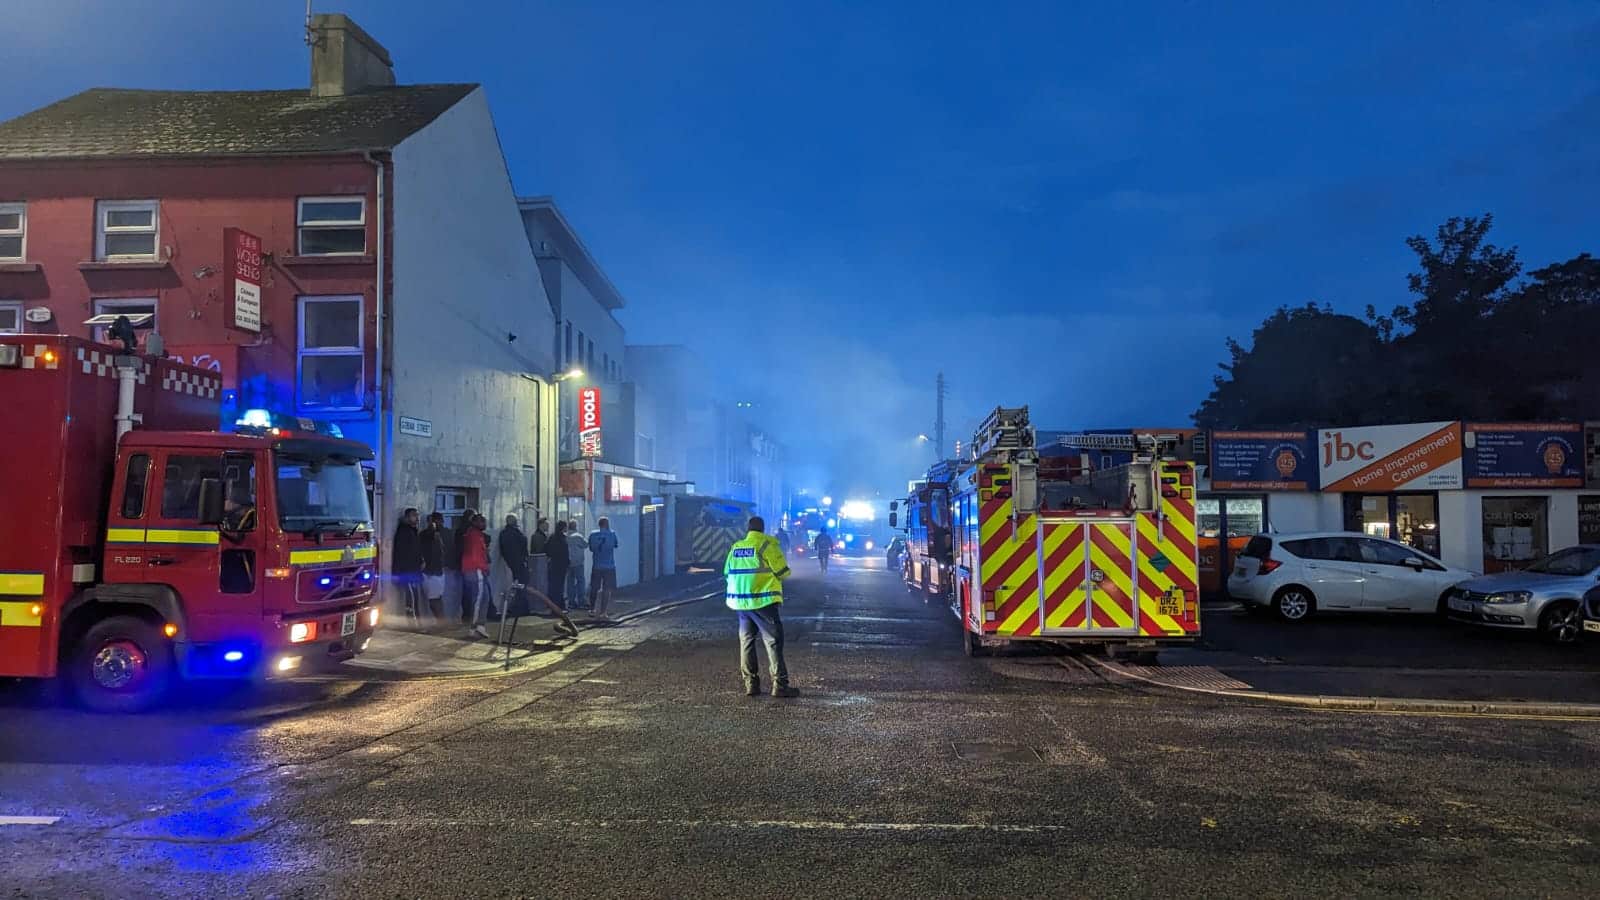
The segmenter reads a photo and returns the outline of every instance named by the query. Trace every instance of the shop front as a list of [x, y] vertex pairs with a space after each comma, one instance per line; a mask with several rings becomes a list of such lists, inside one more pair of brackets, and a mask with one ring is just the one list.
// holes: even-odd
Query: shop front
[[1272, 494], [1305, 494], [1314, 489], [1316, 473], [1314, 452], [1307, 432], [1288, 431], [1213, 432], [1209, 441], [1208, 483], [1197, 499], [1198, 563], [1201, 591], [1210, 594], [1222, 593], [1233, 562], [1252, 536], [1270, 529], [1269, 501]]

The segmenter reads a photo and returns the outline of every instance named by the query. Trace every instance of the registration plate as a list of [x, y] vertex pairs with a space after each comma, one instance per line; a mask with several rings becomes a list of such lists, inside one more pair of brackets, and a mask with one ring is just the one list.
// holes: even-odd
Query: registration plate
[[1159, 599], [1158, 612], [1164, 616], [1174, 617], [1181, 616], [1183, 612], [1183, 593], [1175, 590], [1164, 593]]
[[1448, 605], [1451, 610], [1463, 612], [1471, 612], [1473, 609], [1471, 602], [1461, 598], [1453, 597], [1448, 600]]
[[1596, 632], [1600, 632], [1600, 620], [1586, 620], [1583, 624], [1584, 631]]
[[357, 612], [350, 612], [343, 615], [341, 625], [341, 637], [351, 635], [355, 633], [357, 626]]

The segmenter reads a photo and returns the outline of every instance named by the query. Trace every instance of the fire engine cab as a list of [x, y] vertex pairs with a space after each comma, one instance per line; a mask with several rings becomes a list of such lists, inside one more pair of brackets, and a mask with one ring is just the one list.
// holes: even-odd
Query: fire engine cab
[[[1042, 476], [1027, 408], [996, 408], [973, 436], [970, 460], [937, 464], [908, 502], [910, 542], [927, 546], [904, 573], [910, 586], [947, 601], [961, 624], [965, 649], [973, 656], [1014, 641], [1044, 641], [1122, 649], [1149, 659], [1163, 645], [1192, 643], [1199, 635], [1194, 480], [1193, 464], [1173, 458], [1176, 436], [1075, 434], [1060, 439], [1066, 447], [1128, 451], [1132, 463], [1067, 479]], [[948, 580], [937, 575], [946, 566], [951, 571]], [[948, 533], [947, 546], [935, 539]]]
[[288, 677], [361, 653], [377, 624], [375, 542], [361, 462], [373, 458], [366, 445], [319, 432], [311, 421], [275, 422], [264, 416], [235, 432], [219, 432], [220, 384], [215, 373], [63, 335], [0, 335], [0, 431], [9, 443], [0, 468], [0, 676], [65, 679], [85, 705], [103, 711], [137, 711], [158, 702], [176, 678]]

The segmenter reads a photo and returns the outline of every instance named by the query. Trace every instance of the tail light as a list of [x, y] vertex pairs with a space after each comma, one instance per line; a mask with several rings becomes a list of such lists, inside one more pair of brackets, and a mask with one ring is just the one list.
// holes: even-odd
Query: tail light
[[1259, 576], [1269, 574], [1282, 566], [1283, 562], [1269, 557], [1265, 559], [1261, 560], [1258, 571]]

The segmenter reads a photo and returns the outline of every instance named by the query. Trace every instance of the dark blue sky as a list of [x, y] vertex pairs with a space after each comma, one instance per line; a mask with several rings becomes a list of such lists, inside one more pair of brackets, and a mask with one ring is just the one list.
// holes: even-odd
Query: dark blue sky
[[[318, 1], [318, 11], [347, 11], [391, 50], [402, 82], [477, 81], [486, 84], [518, 191], [554, 195], [630, 302], [622, 318], [635, 342], [687, 341], [707, 350], [807, 454], [880, 441], [878, 457], [916, 454], [910, 437], [931, 427], [934, 372], [951, 377], [953, 437], [994, 404], [1032, 403], [1039, 424], [1183, 423], [1206, 392], [1227, 335], [1245, 336], [1275, 305], [1317, 299], [1351, 312], [1403, 302], [1411, 257], [1401, 240], [1454, 214], [1496, 213], [1498, 242], [1519, 245], [1529, 268], [1600, 246], [1600, 4], [1372, 3], [1324, 14], [1287, 9], [1298, 4], [1089, 4], [436, 2], [417, 0]], [[207, 0], [12, 0], [7, 13], [8, 82], [0, 107], [7, 117], [92, 85], [199, 89], [290, 87], [306, 81], [298, 0], [220, 4]], [[731, 346], [728, 322], [764, 320], [764, 336]]]

